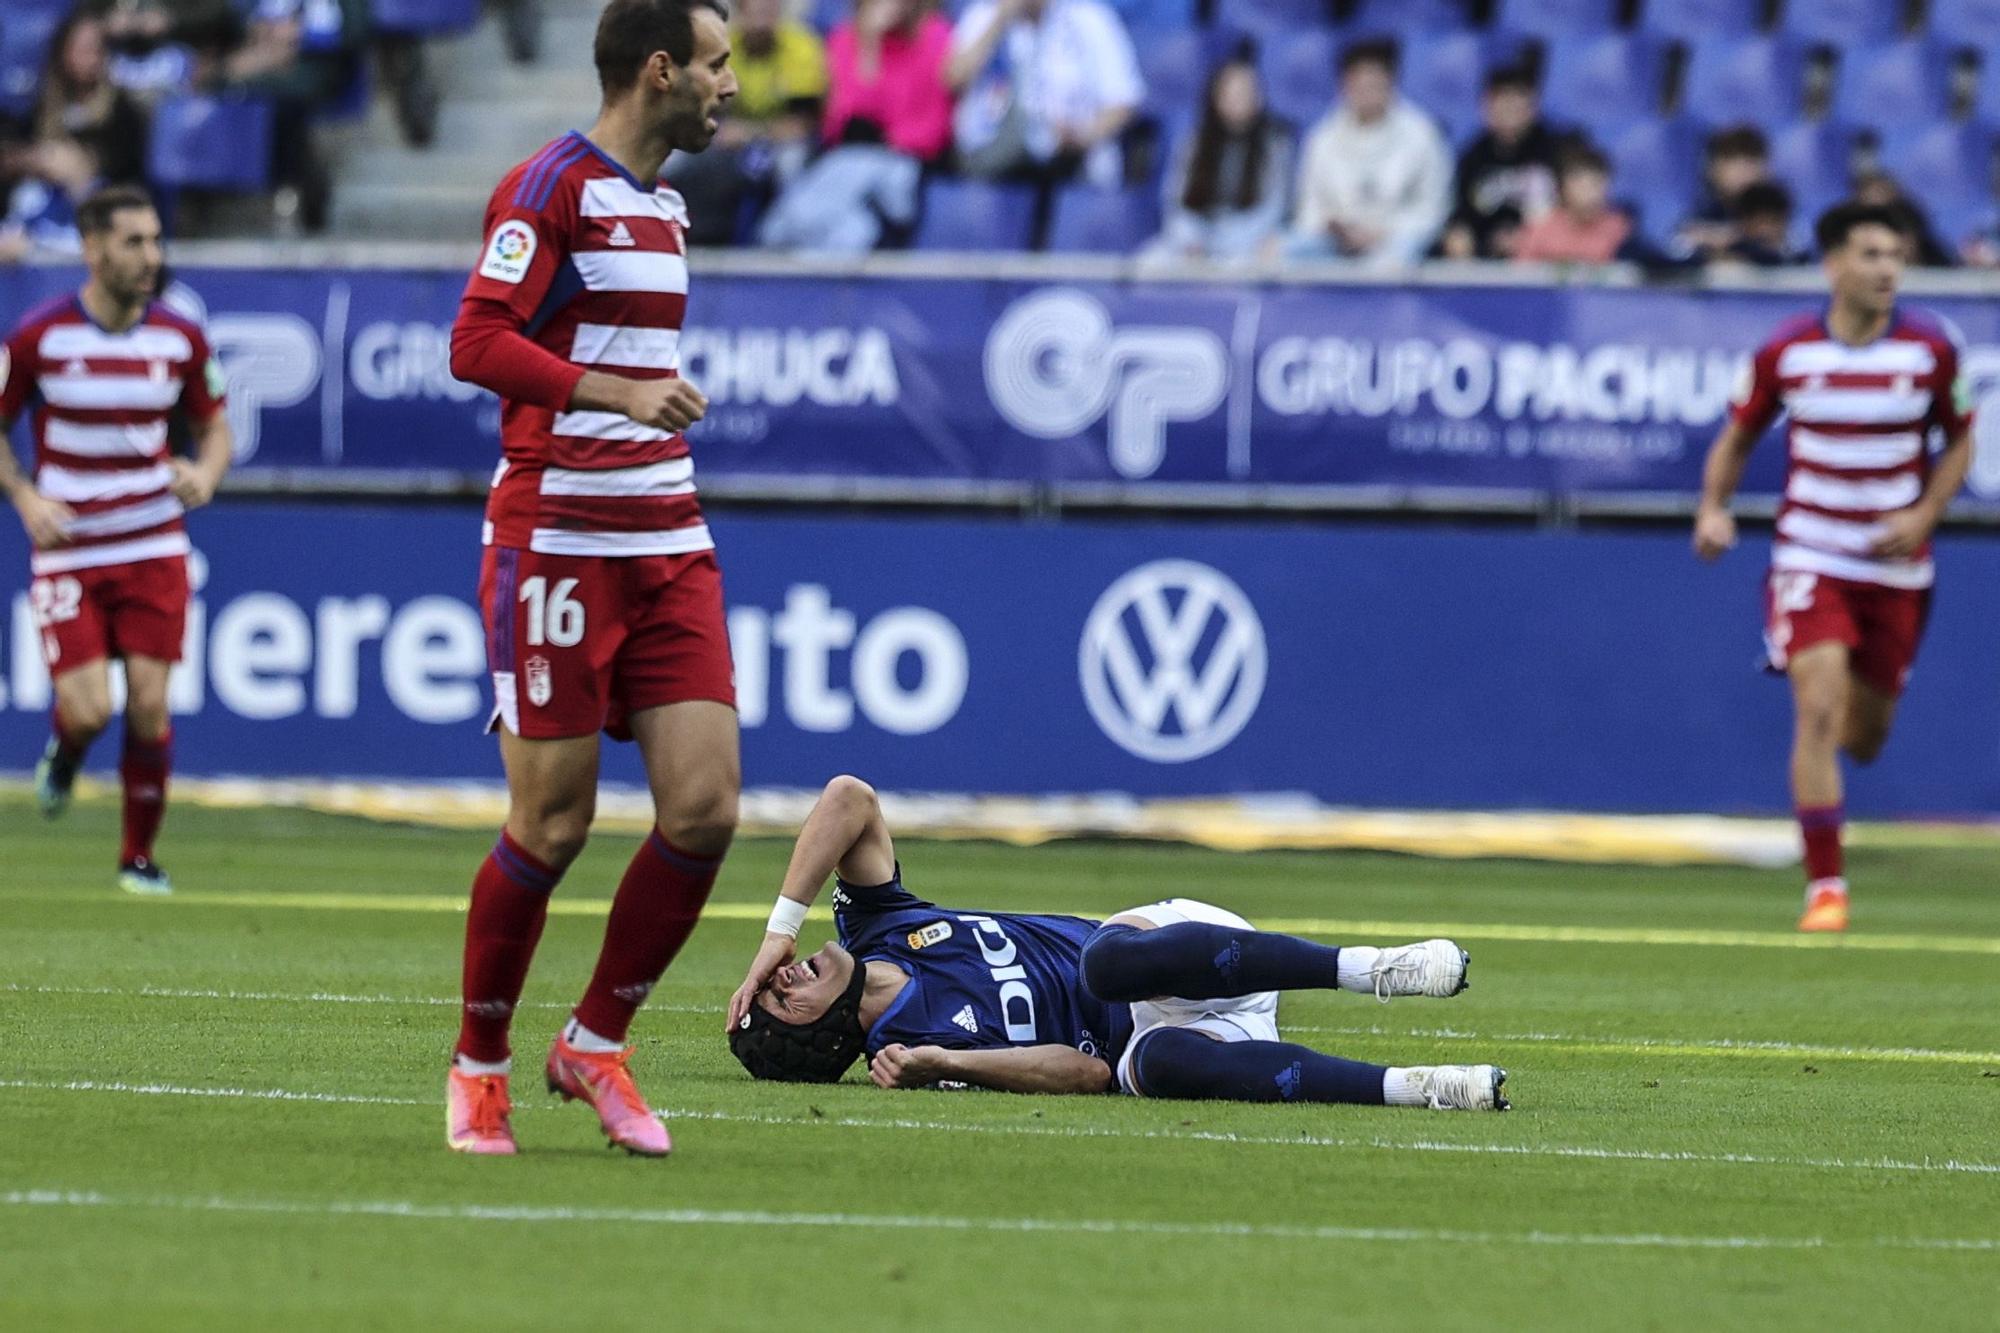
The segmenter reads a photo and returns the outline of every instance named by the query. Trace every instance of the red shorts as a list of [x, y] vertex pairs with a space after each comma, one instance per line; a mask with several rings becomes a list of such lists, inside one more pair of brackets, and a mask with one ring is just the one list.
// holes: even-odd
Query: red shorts
[[44, 659], [52, 677], [103, 658], [139, 656], [170, 662], [180, 661], [190, 593], [186, 557], [177, 555], [35, 577], [30, 586], [30, 606], [41, 637]]
[[495, 721], [523, 738], [546, 739], [589, 735], [602, 730], [619, 740], [630, 740], [629, 716], [647, 708], [688, 701], [717, 701], [734, 707], [734, 686], [719, 567], [712, 551], [673, 556], [597, 557], [556, 555], [505, 547], [487, 547], [479, 586], [495, 693]]
[[1792, 656], [1820, 643], [1837, 642], [1849, 647], [1852, 674], [1889, 698], [1899, 697], [1908, 680], [1928, 616], [1931, 589], [1902, 589], [1805, 572], [1772, 570], [1766, 584], [1766, 649], [1773, 669], [1784, 671]]

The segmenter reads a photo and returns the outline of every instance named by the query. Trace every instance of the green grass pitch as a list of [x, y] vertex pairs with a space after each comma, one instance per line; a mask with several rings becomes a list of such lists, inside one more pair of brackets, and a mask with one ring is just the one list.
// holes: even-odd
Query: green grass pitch
[[[552, 917], [518, 1024], [517, 1160], [467, 1160], [444, 1150], [440, 1091], [454, 1017], [460, 919], [434, 900], [460, 893], [491, 838], [280, 811], [174, 810], [162, 850], [185, 899], [128, 900], [112, 886], [116, 806], [98, 799], [45, 826], [18, 793], [0, 795], [0, 1329], [109, 1329], [996, 1328], [1117, 1329], [1994, 1328], [2000, 1315], [2000, 856], [1972, 848], [1868, 851], [1855, 858], [1857, 942], [1883, 936], [1893, 948], [1790, 947], [1795, 875], [1743, 870], [1647, 870], [1070, 844], [1032, 850], [909, 841], [901, 849], [909, 884], [946, 905], [1099, 914], [1172, 893], [1209, 898], [1260, 919], [1465, 924], [1475, 985], [1453, 1001], [1293, 995], [1281, 1015], [1296, 1039], [1365, 1060], [1504, 1063], [1517, 1110], [1505, 1115], [881, 1092], [863, 1083], [812, 1089], [752, 1085], [727, 1056], [718, 1015], [759, 933], [787, 848], [774, 840], [739, 845], [715, 897], [740, 909], [705, 922], [635, 1028], [641, 1086], [673, 1119], [677, 1152], [662, 1163], [608, 1153], [587, 1110], [555, 1107], [539, 1088], [539, 1056], [592, 961], [601, 921], [585, 910]], [[634, 843], [602, 836], [567, 878], [564, 902], [602, 902]], [[380, 894], [432, 900], [391, 911]]]

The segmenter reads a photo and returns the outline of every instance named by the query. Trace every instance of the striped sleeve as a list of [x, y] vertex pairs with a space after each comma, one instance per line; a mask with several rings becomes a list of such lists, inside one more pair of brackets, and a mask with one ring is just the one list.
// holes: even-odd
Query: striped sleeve
[[202, 330], [197, 327], [189, 330], [192, 352], [185, 368], [181, 401], [189, 420], [198, 423], [208, 422], [225, 407], [226, 393], [224, 372]]
[[1776, 418], [1782, 406], [1781, 387], [1778, 372], [1778, 360], [1782, 347], [1782, 342], [1772, 341], [1758, 350], [1745, 370], [1731, 402], [1730, 413], [1733, 422], [1753, 437], [1761, 437]]
[[34, 393], [37, 375], [36, 356], [37, 340], [35, 327], [26, 324], [17, 327], [0, 347], [0, 429], [12, 425], [26, 408]]

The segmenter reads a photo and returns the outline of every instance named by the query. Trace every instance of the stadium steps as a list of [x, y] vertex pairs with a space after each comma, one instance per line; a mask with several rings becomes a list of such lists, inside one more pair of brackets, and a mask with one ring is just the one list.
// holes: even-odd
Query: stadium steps
[[536, 65], [518, 66], [507, 60], [498, 23], [489, 18], [463, 36], [429, 45], [430, 62], [444, 94], [433, 144], [420, 150], [404, 144], [385, 88], [379, 88], [366, 117], [325, 130], [325, 141], [336, 160], [331, 234], [347, 239], [434, 240], [459, 236], [475, 241], [486, 200], [502, 173], [565, 130], [588, 126], [599, 100], [590, 54], [599, 0], [546, 0], [541, 60]]

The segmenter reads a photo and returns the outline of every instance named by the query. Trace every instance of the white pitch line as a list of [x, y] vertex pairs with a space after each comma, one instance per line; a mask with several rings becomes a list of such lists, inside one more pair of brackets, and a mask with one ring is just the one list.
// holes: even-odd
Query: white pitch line
[[1713, 1250], [1909, 1249], [1984, 1252], [2000, 1249], [2000, 1242], [1989, 1238], [1877, 1237], [1848, 1240], [1820, 1237], [1675, 1235], [1656, 1233], [1611, 1234], [1534, 1231], [1512, 1233], [1442, 1229], [1317, 1226], [1236, 1222], [1169, 1222], [1127, 1219], [783, 1212], [752, 1210], [602, 1208], [514, 1205], [439, 1205], [397, 1200], [265, 1200], [191, 1196], [114, 1197], [94, 1192], [35, 1190], [0, 1193], [0, 1207], [118, 1208], [270, 1215], [352, 1217], [514, 1223], [589, 1223], [813, 1229], [942, 1230], [979, 1233], [1058, 1234], [1268, 1239], [1342, 1242]]
[[[660, 1108], [654, 1113], [666, 1122], [697, 1121], [796, 1128], [801, 1127], [1094, 1140], [1177, 1141], [1234, 1145], [1532, 1157], [1619, 1162], [1767, 1167], [1864, 1172], [2000, 1175], [2000, 1163], [1948, 1159], [1930, 1160], [1808, 1158], [1732, 1153], [1702, 1153], [1560, 1145], [1464, 1143], [1432, 1140], [1400, 1141], [1382, 1137], [1336, 1137], [1310, 1134], [1258, 1135], [1224, 1131], [1129, 1130], [1097, 1127], [837, 1116], [805, 1117], [686, 1108]], [[0, 1079], [0, 1089], [123, 1094], [373, 1106], [431, 1107], [432, 1100], [348, 1094], [91, 1080], [47, 1081]], [[516, 1113], [541, 1109], [531, 1103], [516, 1107]]]
[[[1490, 1032], [1449, 1028], [1393, 1029], [1381, 1026], [1325, 1026], [1283, 1024], [1285, 1033], [1527, 1044], [1573, 1045], [1640, 1054], [1709, 1052], [1720, 1055], [1766, 1054], [1818, 1058], [1909, 1062], [2000, 1063], [2000, 1052], [1927, 1048], [1888, 1048], [1841, 1046], [1744, 1039], [1691, 1039], [1649, 1036], [1611, 1036], [1538, 1031]], [[3, 983], [0, 993], [276, 1003], [313, 1003], [425, 1007], [455, 1007], [461, 1002], [456, 997], [312, 992], [275, 992], [144, 986], [133, 988], [35, 985]], [[685, 1014], [721, 1014], [723, 1006], [654, 1002], [648, 1004], [649, 1011]], [[520, 1009], [566, 1010], [574, 1006], [559, 1002], [522, 1002]]]

